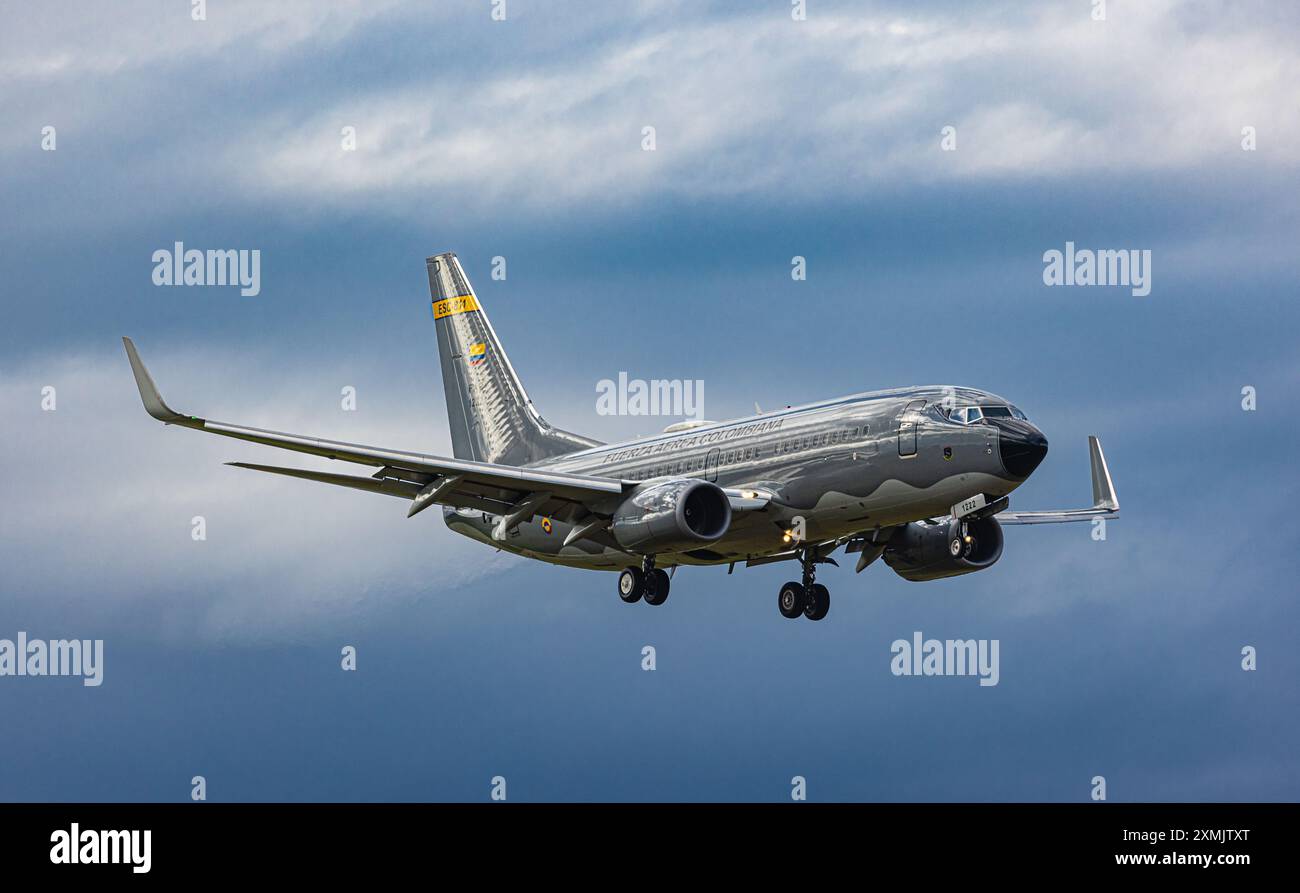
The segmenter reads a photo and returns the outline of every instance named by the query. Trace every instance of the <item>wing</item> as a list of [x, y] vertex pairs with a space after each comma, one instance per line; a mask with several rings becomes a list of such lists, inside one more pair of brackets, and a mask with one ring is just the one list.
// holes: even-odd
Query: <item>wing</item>
[[1088, 508], [1069, 510], [1020, 512], [1005, 511], [995, 514], [996, 518], [1003, 524], [1027, 524], [1089, 521], [1098, 518], [1118, 518], [1120, 506], [1100, 442], [1096, 436], [1088, 436], [1089, 443], [1093, 500], [1093, 505]]
[[[539, 513], [595, 531], [601, 519], [610, 518], [627, 493], [641, 482], [443, 457], [322, 439], [219, 422], [176, 412], [167, 405], [129, 337], [123, 340], [145, 410], [153, 417], [165, 423], [284, 449], [379, 468], [371, 477], [239, 462], [227, 463], [233, 466], [410, 499], [409, 517], [436, 503], [502, 516], [494, 534], [501, 540], [511, 528]], [[772, 495], [764, 491], [725, 489], [734, 511], [754, 511], [767, 505]]]
[[337, 474], [245, 463], [229, 463], [241, 467], [413, 499], [410, 516], [435, 503], [484, 510], [514, 520], [506, 529], [541, 512], [567, 520], [591, 514], [602, 516], [611, 515], [626, 492], [637, 484], [616, 479], [486, 463], [334, 441], [219, 422], [176, 412], [166, 404], [130, 338], [123, 340], [144, 407], [151, 416], [165, 423], [303, 453], [380, 468], [372, 477]]

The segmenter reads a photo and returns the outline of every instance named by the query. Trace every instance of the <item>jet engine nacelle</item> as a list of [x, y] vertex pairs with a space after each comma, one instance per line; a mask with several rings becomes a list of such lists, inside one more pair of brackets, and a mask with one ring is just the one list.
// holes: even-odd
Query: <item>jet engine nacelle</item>
[[1000, 558], [1003, 548], [1003, 535], [999, 524], [992, 516], [967, 522], [966, 533], [971, 539], [968, 543], [961, 533], [961, 522], [955, 519], [935, 524], [912, 522], [899, 529], [891, 538], [883, 554], [884, 561], [905, 580], [919, 582], [965, 574], [990, 567]]
[[615, 512], [610, 531], [621, 548], [643, 554], [686, 550], [720, 539], [727, 531], [731, 521], [730, 501], [724, 491], [714, 483], [696, 479], [680, 479], [644, 485], [624, 501]]

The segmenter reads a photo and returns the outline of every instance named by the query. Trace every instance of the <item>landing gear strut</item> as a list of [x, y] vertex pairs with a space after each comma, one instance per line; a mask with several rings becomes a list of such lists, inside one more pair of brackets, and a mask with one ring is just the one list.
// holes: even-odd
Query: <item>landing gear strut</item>
[[662, 605], [667, 599], [670, 587], [670, 579], [666, 572], [655, 567], [654, 556], [644, 556], [641, 568], [625, 568], [620, 574], [618, 580], [618, 590], [620, 598], [627, 603], [633, 603], [643, 598], [647, 604], [655, 606]]
[[964, 552], [968, 551], [968, 544], [971, 539], [968, 534], [967, 522], [963, 519], [957, 525], [955, 530], [950, 529], [952, 533], [952, 538], [949, 542], [949, 548], [950, 554], [954, 559], [962, 556]]
[[952, 557], [956, 558], [970, 555], [977, 549], [978, 543], [977, 539], [970, 533], [967, 521], [963, 518], [949, 543], [949, 550]]
[[829, 591], [826, 587], [815, 582], [815, 569], [817, 558], [812, 548], [805, 548], [801, 551], [800, 560], [803, 569], [802, 582], [788, 582], [781, 587], [778, 596], [778, 607], [784, 618], [793, 619], [801, 615], [813, 620], [821, 620], [827, 615], [830, 605]]

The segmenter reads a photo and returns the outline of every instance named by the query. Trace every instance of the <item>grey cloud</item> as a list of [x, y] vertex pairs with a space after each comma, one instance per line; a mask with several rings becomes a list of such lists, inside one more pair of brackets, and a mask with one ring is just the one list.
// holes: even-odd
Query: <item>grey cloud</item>
[[[163, 426], [144, 415], [124, 358], [116, 352], [97, 351], [71, 356], [52, 355], [6, 371], [0, 381], [0, 412], [7, 421], [5, 507], [0, 523], [7, 617], [31, 620], [77, 617], [80, 624], [129, 628], [154, 639], [255, 640], [267, 636], [295, 638], [338, 627], [361, 613], [379, 611], [397, 599], [442, 599], [453, 614], [464, 600], [457, 593], [477, 577], [509, 563], [446, 530], [436, 511], [405, 520], [405, 505], [396, 500], [222, 466], [235, 459], [293, 465], [299, 457]], [[302, 365], [290, 376], [268, 355], [232, 357], [193, 348], [147, 352], [147, 358], [168, 399], [180, 407], [261, 426], [445, 453], [438, 425], [412, 413], [409, 396], [378, 385], [386, 378], [373, 370], [346, 382], [335, 372]], [[358, 388], [358, 411], [339, 410], [339, 389], [349, 382]], [[55, 386], [58, 409], [41, 412], [41, 388]], [[207, 541], [191, 540], [191, 518], [205, 517]]]
[[[143, 36], [92, 16], [65, 36], [42, 35], [11, 61], [5, 104], [16, 102], [14, 78], [33, 80], [40, 89], [21, 101], [25, 125], [10, 133], [9, 158], [30, 156], [42, 116], [83, 115], [81, 141], [144, 141], [127, 170], [167, 207], [179, 200], [349, 210], [361, 205], [391, 214], [424, 216], [433, 205], [471, 218], [508, 208], [524, 214], [579, 204], [613, 207], [663, 196], [766, 196], [779, 200], [873, 194], [883, 185], [1107, 176], [1111, 170], [1182, 172], [1238, 158], [1241, 126], [1259, 127], [1260, 150], [1251, 160], [1267, 170], [1296, 168], [1300, 123], [1289, 113], [1300, 77], [1292, 29], [1223, 6], [1211, 29], [1202, 26], [1204, 4], [1164, 1], [1112, 6], [1108, 22], [1093, 22], [1085, 5], [957, 8], [829, 5], [812, 9], [808, 21], [645, 3], [626, 22], [612, 13], [516, 6], [516, 17], [495, 30], [467, 10], [455, 22], [464, 44], [436, 40], [446, 27], [419, 6], [299, 5], [224, 11], [208, 32], [153, 21]], [[414, 65], [401, 57], [386, 80], [323, 79], [306, 95], [271, 64], [311, 44], [365, 56], [381, 53], [395, 21], [414, 43], [428, 38], [431, 65]], [[233, 108], [227, 93], [210, 109], [209, 70], [228, 55], [265, 70], [267, 87], [281, 83], [291, 103], [262, 88]], [[75, 113], [75, 82], [88, 80], [95, 103]], [[940, 152], [940, 128], [957, 127], [958, 150]], [[641, 151], [641, 127], [657, 127], [657, 151]], [[357, 151], [341, 151], [340, 129], [357, 127]], [[618, 35], [591, 46], [591, 33], [618, 21]], [[167, 72], [167, 79], [143, 82], [137, 71]], [[132, 136], [148, 113], [150, 133]]]

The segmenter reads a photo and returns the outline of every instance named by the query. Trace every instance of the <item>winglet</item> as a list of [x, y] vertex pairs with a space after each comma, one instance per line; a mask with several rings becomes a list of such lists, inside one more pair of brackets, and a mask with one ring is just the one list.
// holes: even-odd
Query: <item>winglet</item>
[[169, 424], [184, 424], [203, 423], [199, 419], [182, 415], [171, 409], [164, 401], [147, 369], [144, 365], [130, 337], [123, 337], [124, 344], [144, 407], [152, 417]]
[[1088, 438], [1089, 445], [1094, 508], [1104, 509], [1118, 513], [1120, 506], [1099, 439], [1091, 434]]
[[1118, 517], [1120, 506], [1099, 439], [1091, 434], [1088, 438], [1089, 445], [1093, 499], [1092, 507], [1084, 509], [1021, 512], [1003, 511], [994, 516], [1003, 524], [1029, 524], [1089, 521]]

